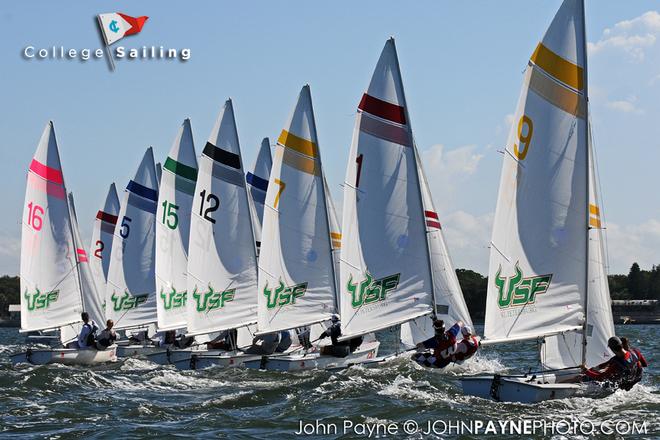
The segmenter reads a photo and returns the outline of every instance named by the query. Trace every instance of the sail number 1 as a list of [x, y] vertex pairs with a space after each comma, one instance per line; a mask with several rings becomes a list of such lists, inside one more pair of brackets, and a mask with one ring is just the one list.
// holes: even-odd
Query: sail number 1
[[533, 123], [531, 119], [526, 115], [522, 115], [519, 121], [518, 126], [518, 139], [520, 143], [520, 148], [518, 144], [514, 144], [514, 153], [517, 158], [521, 161], [525, 159], [528, 152], [532, 137], [533, 133]]

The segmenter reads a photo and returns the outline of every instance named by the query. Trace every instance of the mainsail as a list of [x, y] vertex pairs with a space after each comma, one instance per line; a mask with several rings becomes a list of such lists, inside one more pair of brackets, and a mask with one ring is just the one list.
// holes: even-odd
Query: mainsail
[[[461, 288], [444, 239], [441, 223], [433, 202], [432, 196], [419, 156], [417, 156], [419, 176], [421, 184], [427, 239], [430, 253], [433, 284], [433, 292], [436, 317], [443, 320], [448, 327], [459, 320], [468, 325], [473, 325]], [[404, 344], [413, 346], [430, 338], [434, 335], [435, 331], [432, 324], [432, 320], [427, 317], [422, 317], [401, 325], [401, 339]]]
[[189, 253], [188, 258], [188, 277], [187, 324], [188, 334], [201, 334], [245, 326], [256, 322], [257, 265], [255, 244], [242, 160], [232, 101], [227, 100], [218, 118], [199, 160], [199, 170], [192, 210]]
[[265, 137], [262, 141], [260, 149], [254, 165], [253, 171], [247, 173], [246, 178], [253, 205], [253, 225], [256, 244], [258, 253], [261, 245], [261, 234], [265, 199], [272, 166], [272, 161], [269, 138]]
[[198, 171], [191, 127], [189, 119], [185, 119], [176, 137], [165, 162], [160, 180], [158, 206], [156, 216], [156, 258], [155, 263], [158, 327], [159, 331], [186, 327], [187, 312], [186, 308], [187, 296], [187, 271], [191, 213]]
[[73, 232], [67, 196], [53, 124], [49, 122], [45, 128], [29, 168], [22, 224], [20, 275], [21, 287], [21, 331], [28, 331], [57, 328], [79, 321], [83, 309], [77, 259], [77, 248], [74, 242]]
[[92, 232], [92, 237], [89, 255], [90, 261], [90, 267], [97, 287], [102, 297], [102, 303], [105, 308], [105, 296], [112, 244], [117, 217], [119, 213], [120, 205], [115, 185], [114, 183], [110, 185], [103, 207], [98, 211], [96, 215]]
[[288, 123], [278, 139], [266, 197], [259, 264], [258, 315], [258, 332], [265, 333], [298, 327], [327, 320], [336, 310], [335, 280], [326, 194], [310, 90], [307, 84], [302, 89]]
[[340, 279], [342, 330], [345, 337], [367, 333], [402, 323], [433, 312], [433, 287], [423, 205], [415, 149], [394, 40], [390, 38], [385, 45], [367, 90], [359, 104], [344, 186], [343, 230]]
[[586, 51], [584, 35], [584, 8], [581, 0], [565, 0], [529, 61], [505, 152], [491, 244], [484, 337], [493, 341], [534, 338], [579, 329], [584, 325], [587, 288], [588, 203], [589, 199], [586, 86]]
[[115, 229], [106, 292], [106, 317], [114, 320], [116, 329], [144, 326], [156, 322], [156, 292], [154, 267], [156, 216], [158, 196], [158, 185], [152, 148], [150, 146], [145, 153], [133, 179], [129, 181], [121, 201], [118, 219]]

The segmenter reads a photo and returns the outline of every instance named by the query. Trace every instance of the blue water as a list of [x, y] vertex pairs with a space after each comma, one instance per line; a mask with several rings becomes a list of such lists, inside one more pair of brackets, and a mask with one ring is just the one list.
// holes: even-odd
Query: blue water
[[[12, 367], [8, 354], [24, 349], [23, 338], [15, 329], [0, 329], [0, 426], [0, 437], [41, 438], [169, 438], [194, 436], [200, 438], [296, 438], [300, 421], [337, 423], [338, 433], [312, 435], [301, 438], [365, 438], [352, 431], [342, 433], [344, 420], [357, 424], [395, 423], [400, 426], [405, 420], [413, 420], [423, 427], [429, 421], [518, 420], [522, 417], [548, 421], [568, 420], [572, 417], [597, 423], [612, 420], [634, 421], [646, 424], [646, 433], [634, 438], [660, 438], [660, 388], [657, 361], [660, 357], [660, 326], [619, 326], [617, 331], [643, 350], [651, 364], [642, 382], [631, 392], [618, 391], [603, 398], [579, 397], [530, 405], [499, 403], [462, 395], [457, 377], [461, 375], [535, 367], [534, 344], [524, 343], [503, 347], [485, 349], [461, 368], [450, 372], [423, 369], [402, 357], [375, 368], [356, 367], [340, 372], [317, 371], [296, 373], [265, 372], [236, 369], [181, 372], [137, 359], [129, 359], [110, 365], [88, 368], [53, 365]], [[458, 438], [455, 434], [448, 434], [445, 427], [445, 435], [399, 434], [379, 438]], [[394, 334], [386, 332], [378, 336], [383, 341], [381, 353], [395, 351]], [[547, 438], [588, 438], [556, 435]], [[489, 438], [512, 438], [507, 435], [496, 435]], [[459, 438], [476, 438], [470, 434]], [[539, 433], [533, 438], [545, 438]]]

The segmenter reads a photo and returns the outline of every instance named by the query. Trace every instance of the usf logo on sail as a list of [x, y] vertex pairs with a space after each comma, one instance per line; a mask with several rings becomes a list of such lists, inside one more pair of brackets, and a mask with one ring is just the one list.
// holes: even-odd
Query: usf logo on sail
[[518, 263], [515, 264], [515, 274], [507, 278], [501, 276], [502, 267], [500, 266], [495, 276], [494, 283], [498, 290], [498, 304], [499, 308], [505, 308], [518, 306], [535, 303], [537, 295], [547, 292], [552, 278], [552, 274], [523, 277], [522, 271], [519, 267]]
[[185, 307], [187, 298], [187, 291], [177, 292], [175, 288], [172, 288], [171, 292], [160, 291], [160, 297], [163, 301], [163, 305], [165, 310], [169, 310], [178, 308]]
[[55, 290], [46, 292], [42, 292], [38, 289], [33, 293], [29, 293], [26, 289], [24, 296], [27, 301], [27, 305], [28, 311], [32, 311], [42, 309], [47, 309], [51, 303], [56, 302], [59, 296], [59, 290]]
[[115, 291], [112, 295], [111, 299], [113, 303], [113, 307], [114, 311], [130, 310], [131, 309], [136, 308], [147, 301], [148, 295], [137, 296], [133, 296], [128, 292], [126, 290], [122, 296], [117, 296]]
[[223, 291], [215, 291], [209, 284], [209, 290], [206, 292], [199, 293], [196, 288], [193, 292], [193, 297], [196, 302], [196, 308], [197, 312], [209, 312], [213, 310], [222, 308], [229, 302], [233, 301], [235, 296], [235, 289], [231, 289]]
[[347, 289], [351, 296], [351, 304], [353, 308], [358, 308], [365, 305], [382, 301], [386, 299], [388, 292], [395, 290], [398, 286], [400, 277], [400, 273], [395, 274], [374, 280], [371, 274], [367, 270], [364, 280], [358, 283], [353, 283], [353, 276], [351, 275], [347, 283]]
[[308, 284], [307, 282], [301, 283], [287, 287], [280, 279], [279, 285], [274, 291], [268, 288], [268, 283], [266, 283], [263, 292], [267, 299], [267, 308], [272, 309], [276, 307], [280, 307], [295, 304], [297, 299], [305, 295]]

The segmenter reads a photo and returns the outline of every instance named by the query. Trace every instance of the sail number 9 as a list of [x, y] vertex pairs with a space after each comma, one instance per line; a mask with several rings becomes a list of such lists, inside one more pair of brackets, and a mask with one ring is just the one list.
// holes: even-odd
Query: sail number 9
[[524, 115], [520, 119], [518, 125], [518, 138], [522, 149], [517, 145], [519, 144], [514, 144], [514, 153], [517, 158], [521, 161], [525, 159], [528, 152], [529, 147], [533, 134], [533, 122], [528, 116]]
[[[214, 224], [216, 223], [216, 219], [212, 218], [210, 214], [215, 211], [219, 208], [219, 198], [215, 195], [209, 192], [208, 195], [206, 190], [202, 190], [199, 195], [201, 200], [199, 215], [208, 221]], [[208, 203], [208, 205], [205, 209], [205, 203]]]
[[27, 223], [36, 231], [40, 231], [43, 226], [43, 217], [42, 217], [45, 212], [43, 208], [39, 205], [30, 202], [27, 206], [28, 206], [28, 219]]
[[178, 225], [178, 220], [179, 222], [178, 216], [176, 212], [180, 207], [166, 200], [162, 204], [163, 208], [162, 223], [172, 230], [176, 229]]

